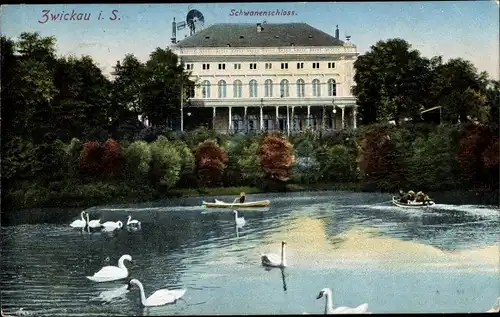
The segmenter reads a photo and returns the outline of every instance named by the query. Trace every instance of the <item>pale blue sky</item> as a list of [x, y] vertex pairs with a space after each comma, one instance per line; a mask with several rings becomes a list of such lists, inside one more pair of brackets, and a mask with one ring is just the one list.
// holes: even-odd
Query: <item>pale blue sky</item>
[[[111, 71], [117, 60], [122, 59], [126, 53], [132, 53], [142, 60], [147, 60], [148, 55], [157, 47], [167, 47], [170, 43], [172, 21], [175, 16], [176, 21], [184, 20], [189, 8], [195, 8], [202, 12], [205, 18], [205, 27], [217, 23], [256, 23], [265, 20], [269, 23], [304, 22], [333, 35], [335, 31], [335, 24], [339, 25], [341, 38], [351, 34], [351, 41], [358, 46], [360, 52], [364, 53], [379, 40], [398, 37], [405, 39], [426, 56], [442, 55], [445, 59], [459, 57], [471, 60], [479, 70], [486, 70], [493, 78], [499, 78], [499, 8], [498, 1], [485, 1], [395, 2], [348, 2], [316, 3], [312, 2], [278, 3], [270, 3], [180, 4], [129, 4], [115, 5], [105, 4], [83, 5], [10, 5], [2, 7], [0, 27], [2, 34], [15, 38], [25, 31], [38, 31], [44, 36], [55, 36], [58, 42], [58, 54], [90, 54], [105, 72]], [[49, 10], [53, 13], [72, 12], [91, 13], [90, 21], [49, 21], [45, 23], [38, 23], [44, 20], [42, 10]], [[297, 14], [293, 16], [250, 16], [242, 17], [230, 16], [231, 9], [244, 10], [294, 10]], [[119, 20], [109, 21], [112, 10], [118, 10]], [[188, 32], [186, 29], [178, 32], [178, 38]], [[101, 21], [97, 18], [102, 10]]]

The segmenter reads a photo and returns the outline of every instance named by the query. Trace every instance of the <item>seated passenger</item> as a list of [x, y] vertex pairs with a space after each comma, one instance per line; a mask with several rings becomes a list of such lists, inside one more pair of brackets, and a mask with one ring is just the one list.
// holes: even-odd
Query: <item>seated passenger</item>
[[424, 203], [427, 204], [429, 204], [430, 201], [431, 203], [432, 199], [427, 195], [425, 195], [424, 199]]
[[399, 194], [398, 200], [402, 203], [407, 203], [408, 199], [407, 195], [402, 189], [401, 191], [400, 189]]
[[245, 193], [243, 192], [241, 192], [239, 197], [234, 200], [233, 203], [237, 203], [237, 202], [241, 203], [241, 204], [245, 202], [246, 196], [245, 198]]
[[415, 192], [411, 190], [408, 192], [408, 200], [414, 201], [415, 199]]
[[419, 191], [416, 195], [415, 201], [418, 202], [424, 202], [424, 200], [425, 194], [421, 191]]

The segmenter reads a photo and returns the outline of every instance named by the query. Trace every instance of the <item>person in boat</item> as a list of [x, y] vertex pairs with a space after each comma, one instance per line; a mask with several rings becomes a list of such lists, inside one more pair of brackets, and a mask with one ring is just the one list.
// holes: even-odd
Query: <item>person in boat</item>
[[432, 203], [432, 199], [427, 195], [425, 195], [424, 198], [424, 204], [428, 205], [428, 203], [429, 205], [431, 201]]
[[406, 193], [401, 189], [400, 188], [399, 195], [399, 200], [401, 203], [405, 203], [405, 205], [408, 201], [408, 197], [407, 193]]
[[416, 196], [414, 191], [412, 190], [411, 189], [408, 193], [407, 197], [409, 201], [414, 201], [416, 197], [414, 196]]
[[234, 200], [233, 203], [239, 203], [241, 204], [245, 203], [246, 197], [244, 192], [241, 192], [239, 197]]
[[421, 191], [419, 191], [416, 195], [415, 202], [419, 202], [420, 203], [424, 202], [425, 194]]

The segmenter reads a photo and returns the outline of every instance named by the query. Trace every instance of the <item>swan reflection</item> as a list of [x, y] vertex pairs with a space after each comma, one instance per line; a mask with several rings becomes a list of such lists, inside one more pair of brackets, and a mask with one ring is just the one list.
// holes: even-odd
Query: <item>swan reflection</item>
[[285, 268], [283, 267], [278, 267], [280, 268], [274, 267], [265, 266], [264, 268], [267, 272], [271, 271], [275, 269], [279, 269], [281, 272], [281, 276], [283, 285], [283, 289], [286, 293], [287, 289], [286, 276], [285, 272]]
[[94, 299], [96, 300], [100, 300], [106, 302], [108, 302], [116, 298], [123, 298], [125, 294], [129, 292], [127, 283], [126, 284], [119, 287], [109, 290], [103, 291]]

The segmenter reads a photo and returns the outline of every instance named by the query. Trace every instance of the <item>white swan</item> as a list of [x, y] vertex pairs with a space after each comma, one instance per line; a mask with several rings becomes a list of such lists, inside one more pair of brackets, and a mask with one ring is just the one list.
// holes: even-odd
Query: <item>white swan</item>
[[492, 313], [496, 312], [500, 312], [500, 297], [498, 297], [493, 307], [488, 310], [487, 312]]
[[101, 227], [100, 219], [94, 220], [89, 221], [89, 215], [90, 214], [86, 213], [87, 223], [88, 227], [92, 228], [96, 228]]
[[367, 312], [368, 307], [367, 303], [362, 304], [355, 308], [345, 307], [338, 307], [333, 310], [333, 297], [331, 289], [327, 288], [323, 288], [320, 292], [316, 299], [319, 299], [325, 296], [325, 308], [324, 313], [327, 314], [372, 314], [369, 312]]
[[123, 223], [120, 221], [115, 222], [111, 221], [108, 221], [104, 223], [103, 222], [102, 227], [103, 227], [107, 230], [115, 230], [123, 227]]
[[233, 210], [233, 214], [235, 215], [235, 222], [238, 228], [239, 227], [243, 227], [246, 223], [245, 219], [243, 218], [245, 217], [238, 217], [238, 213], [237, 210]]
[[128, 289], [130, 289], [133, 283], [139, 287], [141, 295], [141, 302], [143, 306], [159, 306], [167, 304], [174, 303], [179, 299], [183, 297], [186, 291], [185, 289], [174, 290], [162, 289], [156, 291], [146, 299], [145, 295], [144, 288], [141, 282], [136, 279], [131, 279], [128, 285]]
[[286, 242], [282, 240], [281, 246], [282, 244], [281, 251], [281, 257], [278, 256], [274, 254], [259, 254], [261, 255], [261, 259], [262, 265], [266, 266], [275, 267], [285, 267], [287, 266], [286, 261], [286, 257], [285, 250]]
[[106, 282], [123, 279], [128, 277], [128, 271], [124, 264], [124, 260], [132, 261], [131, 255], [123, 255], [118, 262], [118, 266], [106, 266], [104, 267], [92, 276], [87, 276], [88, 279], [97, 282]]
[[137, 220], [131, 220], [132, 216], [131, 218], [131, 215], [128, 216], [127, 224], [126, 224], [127, 226], [131, 225], [133, 226], [142, 224]]
[[71, 227], [78, 228], [84, 228], [87, 224], [86, 220], [85, 220], [83, 215], [87, 212], [83, 211], [81, 213], [81, 221], [80, 219], [73, 221], [70, 225]]

